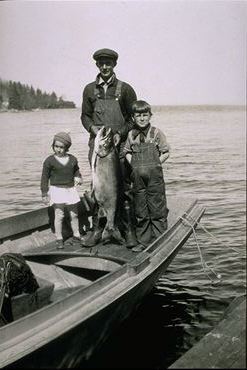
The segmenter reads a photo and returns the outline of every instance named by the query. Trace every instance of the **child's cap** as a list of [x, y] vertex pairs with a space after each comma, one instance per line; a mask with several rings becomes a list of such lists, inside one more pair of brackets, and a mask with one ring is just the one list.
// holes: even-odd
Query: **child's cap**
[[60, 132], [56, 134], [55, 134], [54, 138], [54, 142], [56, 140], [61, 142], [68, 148], [70, 147], [72, 143], [71, 138], [69, 134], [65, 132]]

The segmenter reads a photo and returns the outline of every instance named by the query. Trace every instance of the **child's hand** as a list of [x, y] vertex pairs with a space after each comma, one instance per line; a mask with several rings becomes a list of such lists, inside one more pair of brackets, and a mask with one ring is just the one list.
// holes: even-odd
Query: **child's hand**
[[115, 147], [117, 147], [119, 145], [121, 138], [120, 134], [118, 133], [116, 133], [113, 137]]
[[49, 204], [49, 196], [47, 195], [43, 196], [42, 197], [42, 201], [45, 205]]
[[74, 178], [75, 186], [81, 185], [82, 183], [82, 179], [80, 177], [76, 177]]

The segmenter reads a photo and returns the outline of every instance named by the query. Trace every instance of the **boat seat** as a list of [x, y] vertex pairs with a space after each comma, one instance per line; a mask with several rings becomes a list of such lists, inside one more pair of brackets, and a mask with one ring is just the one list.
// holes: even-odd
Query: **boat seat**
[[54, 284], [49, 281], [42, 278], [36, 276], [37, 281], [39, 286], [35, 294], [22, 293], [22, 294], [12, 297], [11, 300], [13, 319], [16, 320], [41, 308], [49, 304], [50, 302], [50, 298], [53, 292], [54, 288]]

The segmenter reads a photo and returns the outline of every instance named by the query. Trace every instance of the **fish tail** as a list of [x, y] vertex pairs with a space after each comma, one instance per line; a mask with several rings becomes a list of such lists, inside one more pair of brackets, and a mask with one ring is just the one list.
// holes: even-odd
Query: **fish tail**
[[124, 239], [123, 239], [119, 230], [116, 226], [113, 231], [112, 238], [113, 236], [113, 239], [117, 241], [121, 244], [125, 243], [124, 242]]
[[106, 243], [108, 241], [114, 241], [119, 243], [122, 244], [124, 243], [124, 239], [123, 239], [119, 230], [119, 229], [115, 227], [114, 229], [109, 229], [105, 228], [102, 235], [102, 239], [103, 243]]

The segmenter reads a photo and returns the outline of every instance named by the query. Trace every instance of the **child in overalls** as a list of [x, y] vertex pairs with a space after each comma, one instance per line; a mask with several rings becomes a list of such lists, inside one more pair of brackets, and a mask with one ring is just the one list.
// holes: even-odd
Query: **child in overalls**
[[155, 127], [151, 126], [150, 121], [152, 114], [151, 107], [147, 102], [139, 100], [133, 103], [132, 108], [134, 124], [133, 129], [129, 132], [127, 140], [125, 144], [124, 150], [126, 157], [132, 168], [131, 179], [133, 185], [134, 205], [136, 221], [136, 237], [139, 244], [131, 250], [137, 252], [144, 250], [151, 242], [162, 234], [167, 229], [167, 218], [168, 210], [166, 204], [165, 184], [163, 174], [162, 163], [168, 159], [169, 155], [169, 146], [164, 135], [161, 130]]
[[69, 134], [65, 132], [59, 132], [54, 137], [52, 146], [54, 154], [47, 157], [44, 162], [41, 179], [41, 187], [42, 199], [45, 204], [53, 205], [55, 214], [55, 219], [54, 221], [57, 249], [63, 249], [64, 247], [62, 232], [62, 225], [66, 206], [67, 207], [70, 215], [71, 225], [73, 236], [71, 245], [80, 246], [81, 242], [79, 230], [78, 213], [78, 203], [80, 199], [76, 186], [81, 184], [81, 176], [78, 164], [77, 158], [71, 154], [67, 154], [71, 144], [71, 139]]

